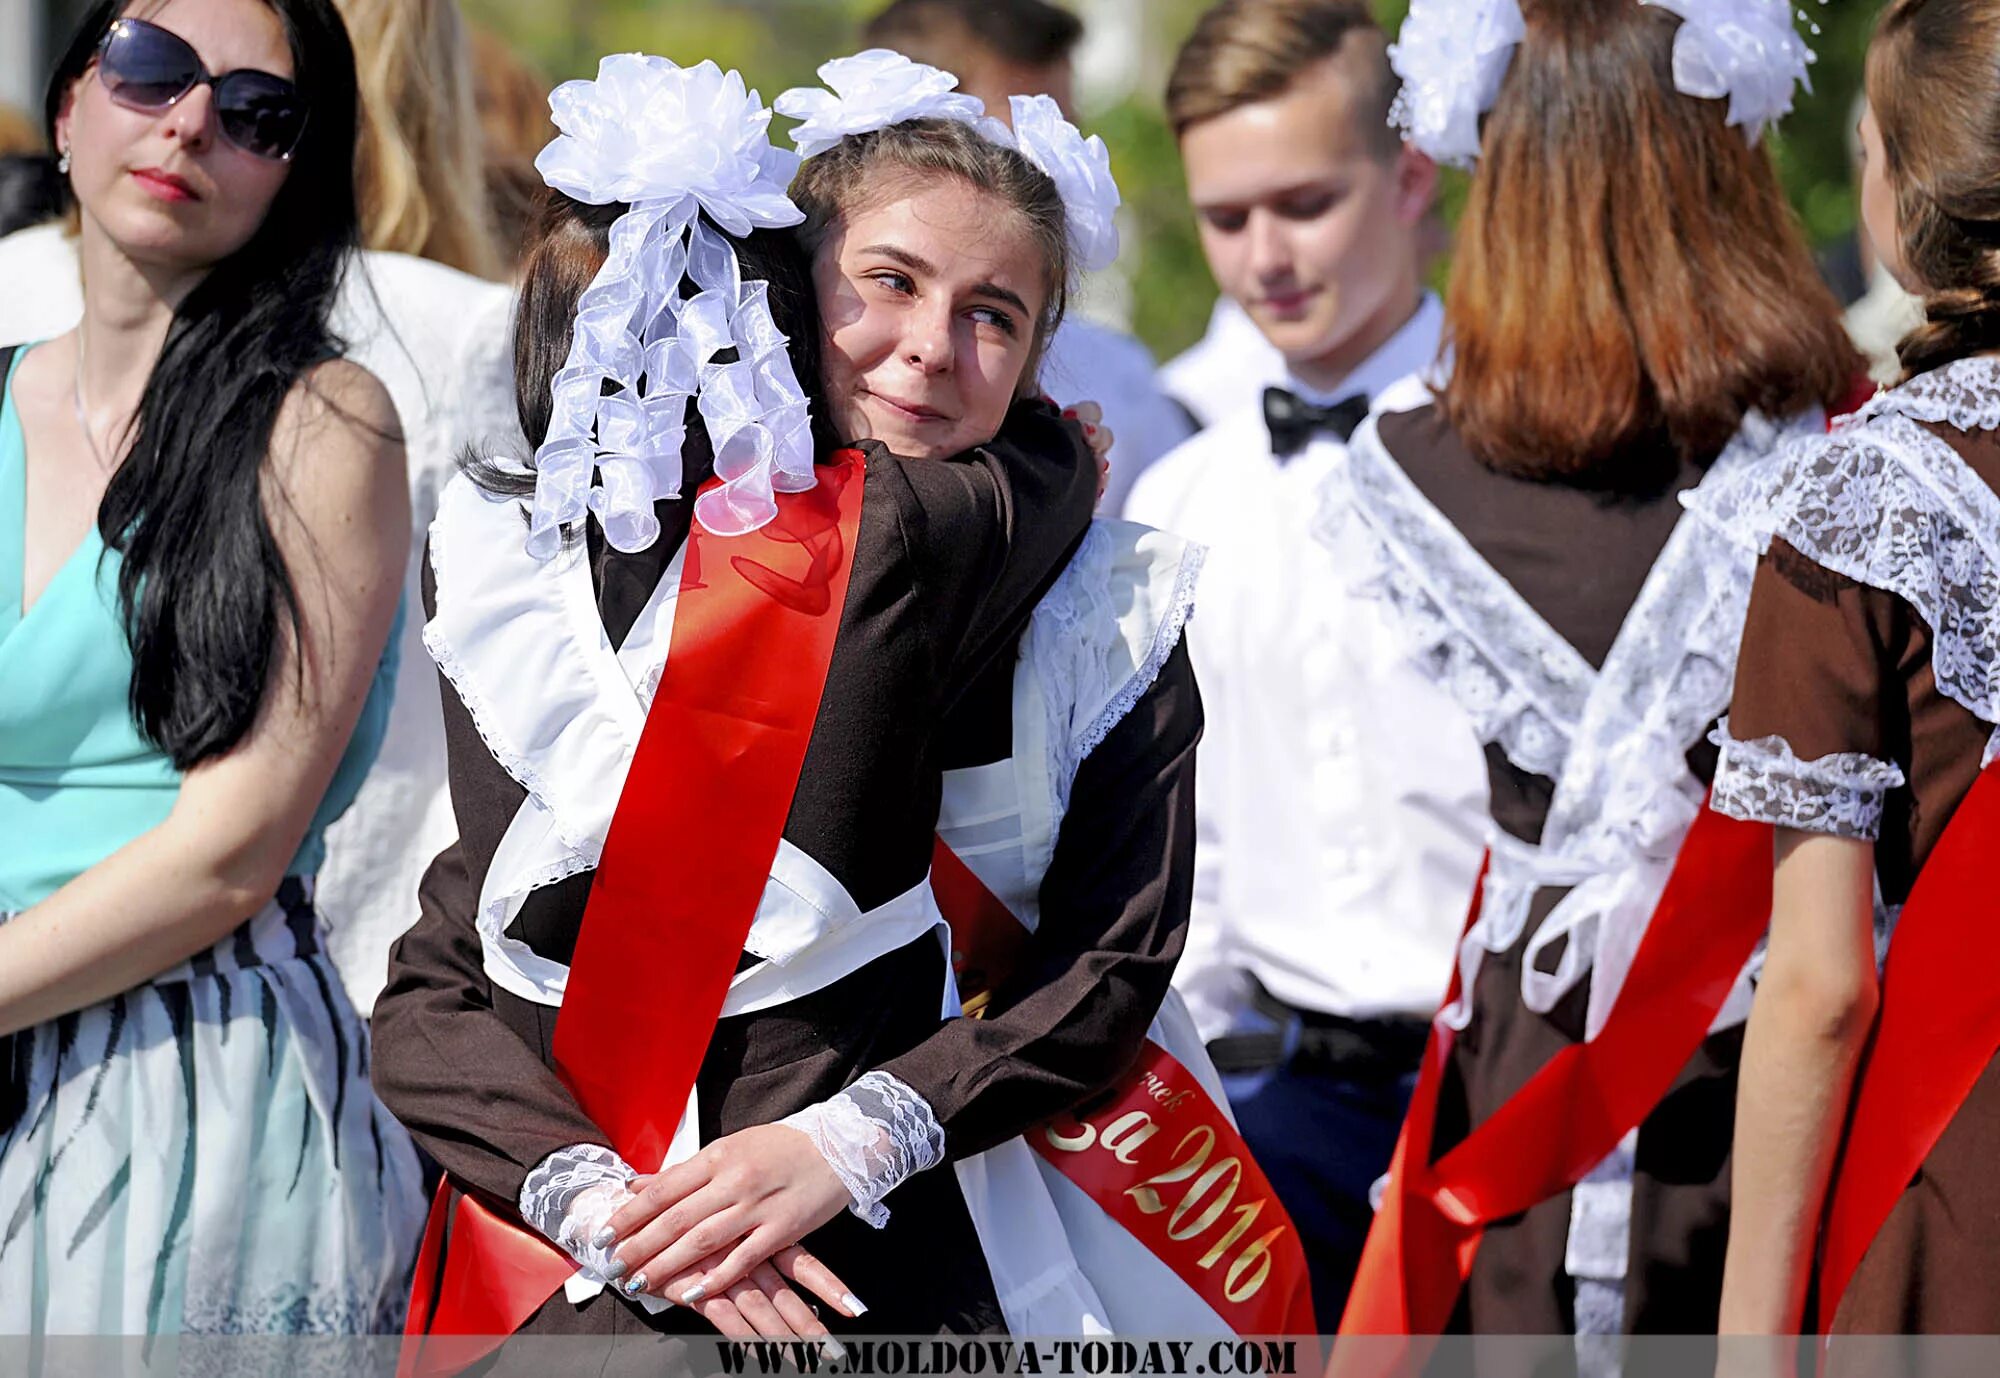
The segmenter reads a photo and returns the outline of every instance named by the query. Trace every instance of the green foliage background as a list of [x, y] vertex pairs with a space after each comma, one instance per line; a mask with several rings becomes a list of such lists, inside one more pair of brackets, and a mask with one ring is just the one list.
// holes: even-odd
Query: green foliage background
[[[785, 87], [809, 81], [819, 61], [853, 49], [858, 25], [882, 0], [461, 0], [470, 16], [504, 36], [554, 80], [590, 75], [600, 54], [643, 49], [689, 63], [706, 57], [744, 70], [769, 98]], [[1087, 127], [1105, 137], [1130, 214], [1125, 267], [1132, 279], [1132, 328], [1164, 359], [1200, 335], [1215, 295], [1187, 210], [1178, 157], [1160, 108], [1159, 79], [1151, 79], [1135, 95], [1107, 108], [1085, 110]], [[1851, 105], [1860, 86], [1863, 55], [1879, 0], [1802, 0], [1819, 57], [1812, 85], [1773, 144], [1785, 183], [1815, 245], [1828, 248], [1853, 232], [1856, 216], [1848, 150]], [[1163, 67], [1208, 0], [1145, 0], [1149, 34], [1147, 66]], [[1407, 0], [1376, 0], [1377, 13], [1392, 30], [1407, 10]], [[1459, 200], [1463, 182], [1453, 178], [1445, 190], [1448, 216]]]

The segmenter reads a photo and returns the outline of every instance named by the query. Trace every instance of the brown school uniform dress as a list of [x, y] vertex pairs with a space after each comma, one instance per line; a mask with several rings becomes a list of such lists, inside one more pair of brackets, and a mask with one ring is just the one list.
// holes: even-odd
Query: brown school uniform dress
[[[1621, 456], [1598, 486], [1512, 477], [1489, 468], [1470, 452], [1434, 405], [1379, 418], [1381, 444], [1413, 484], [1520, 598], [1595, 670], [1601, 671], [1677, 525], [1687, 519], [1679, 498], [1702, 482], [1708, 466], [1682, 459], [1665, 443]], [[1727, 1223], [1728, 1173], [1740, 1027], [1711, 1034], [1637, 1133], [1621, 1329], [1627, 1332], [1696, 1333], [1715, 1330]], [[1537, 933], [1569, 889], [1545, 888], [1535, 893], [1522, 934], [1504, 950], [1485, 954], [1470, 992], [1470, 1022], [1457, 1037], [1441, 1085], [1432, 1161], [1458, 1145], [1566, 1047], [1585, 1039], [1590, 975], [1542, 1014], [1523, 1003], [1523, 964]], [[1457, 1333], [1552, 1334], [1576, 1331], [1576, 1286], [1566, 1266], [1574, 1194], [1566, 1191], [1487, 1229], [1449, 1327]], [[1522, 768], [1496, 743], [1487, 746], [1493, 820], [1501, 833], [1539, 846], [1555, 798], [1556, 780]], [[1715, 759], [1703, 733], [1686, 745], [1688, 768], [1705, 784]], [[1544, 970], [1561, 954], [1559, 946], [1541, 958]]]
[[[1875, 860], [1882, 899], [1900, 906], [1976, 778], [1995, 726], [1940, 690], [1933, 655], [1938, 635], [1925, 614], [1904, 597], [1827, 568], [1781, 537], [1773, 542], [1757, 572], [1728, 731], [1737, 743], [1779, 737], [1802, 762], [1855, 753], [1898, 767], [1908, 782], [1883, 799]], [[1989, 1065], [1894, 1208], [1856, 1271], [1834, 1319], [1833, 1330], [1854, 1333], [1997, 1333], [2000, 1318], [2000, 1073]], [[1903, 420], [1950, 448], [1903, 447], [1926, 464], [1960, 459], [1988, 493], [2000, 488], [2000, 436], [1990, 429], [1958, 430], [1935, 421]], [[1989, 395], [2000, 398], [2000, 363], [1969, 359], [1899, 390], [1921, 399], [1983, 379]], [[1933, 564], [1936, 548], [1903, 545], [1891, 561], [1899, 579], [1932, 585], [1949, 604], [1955, 574], [1947, 564]], [[2000, 630], [1981, 618], [1957, 630], [1989, 664], [2000, 661]], [[1789, 816], [1767, 804], [1724, 811], [1783, 824]], [[1965, 979], [1991, 982], [1995, 972], [1974, 968]], [[1977, 532], [1990, 551], [2000, 531]]]
[[[870, 443], [858, 549], [824, 695], [784, 837], [826, 868], [866, 913], [918, 885], [928, 873], [939, 797], [938, 734], [947, 711], [989, 663], [1010, 651], [1036, 601], [1073, 551], [1091, 511], [1095, 470], [1050, 408], [1023, 403], [994, 443], [963, 461], [902, 462]], [[488, 980], [473, 916], [483, 877], [525, 792], [492, 755], [448, 681], [444, 693], [451, 793], [462, 836], [432, 866], [421, 889], [422, 918], [392, 953], [390, 979], [374, 1013], [376, 1090], [457, 1183], [492, 1209], [513, 1217], [526, 1173], [557, 1149], [607, 1141], [557, 1078], [551, 1049], [558, 1010], [519, 999]], [[954, 1046], [950, 1067], [930, 1064], [917, 1052], [939, 1033], [945, 954], [927, 935], [814, 993], [767, 1011], [719, 1020], [697, 1079], [701, 1141], [772, 1121], [832, 1095], [876, 1067], [900, 1074], [929, 1099], [954, 1156], [1001, 1141], [1060, 1108], [1077, 1084], [1059, 1057], [1044, 1064], [1027, 1035], [1008, 1047]], [[983, 1333], [1004, 1329], [992, 1281], [955, 1176], [943, 1167], [914, 1175], [893, 1194], [890, 1221], [878, 1231], [845, 1212], [805, 1240], [872, 1308], [848, 1329], [871, 1333]], [[662, 537], [651, 549], [630, 556], [605, 548], [591, 528], [590, 561], [599, 612], [612, 645], [621, 644], [689, 530], [689, 502], [661, 502]], [[639, 1335], [652, 1331], [707, 1333], [707, 1325], [678, 1306], [652, 1317], [608, 1290], [578, 1307], [559, 1292], [526, 1323], [521, 1334]], [[567, 964], [575, 947], [593, 875], [589, 872], [532, 893], [508, 932], [542, 956]], [[1066, 1017], [1059, 999], [1050, 1006], [1050, 1028]]]

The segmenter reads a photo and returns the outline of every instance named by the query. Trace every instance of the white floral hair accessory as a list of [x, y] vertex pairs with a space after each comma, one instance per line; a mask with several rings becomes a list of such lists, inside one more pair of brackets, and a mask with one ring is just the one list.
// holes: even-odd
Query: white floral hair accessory
[[997, 141], [1011, 142], [1024, 157], [1052, 179], [1061, 193], [1078, 267], [1087, 273], [1102, 270], [1116, 260], [1121, 243], [1114, 216], [1122, 200], [1111, 170], [1108, 150], [1100, 136], [1085, 137], [1063, 115], [1057, 101], [1045, 95], [1014, 96], [1009, 100], [1014, 129], [1009, 140], [1004, 127], [993, 133]]
[[[743, 280], [733, 244], [701, 221], [703, 212], [729, 236], [796, 225], [804, 218], [786, 194], [799, 157], [769, 142], [769, 111], [736, 71], [724, 72], [710, 61], [685, 69], [662, 57], [629, 54], [604, 57], [595, 81], [567, 81], [552, 93], [549, 104], [560, 135], [539, 154], [535, 164], [550, 186], [584, 203], [630, 206], [611, 228], [608, 259], [579, 300], [571, 350], [552, 384], [552, 415], [546, 439], [538, 448], [528, 550], [544, 560], [561, 548], [561, 527], [595, 513], [611, 546], [627, 553], [648, 548], [660, 535], [652, 504], [681, 494], [687, 403], [694, 399], [712, 440], [719, 486], [696, 499], [695, 517], [717, 535], [739, 535], [767, 524], [776, 515], [775, 493], [804, 491], [815, 486], [809, 405], [770, 312], [765, 282]], [[687, 278], [697, 291], [682, 299]]]
[[958, 79], [950, 73], [915, 61], [888, 49], [872, 49], [830, 61], [817, 68], [817, 74], [830, 91], [811, 86], [789, 89], [773, 102], [775, 112], [802, 121], [790, 134], [801, 157], [813, 157], [852, 135], [871, 132], [917, 118], [943, 118], [977, 126], [985, 124], [984, 104], [974, 96], [956, 93]]
[[1439, 163], [1468, 168], [1477, 160], [1480, 144], [1479, 118], [1493, 105], [1514, 53], [1526, 33], [1519, 0], [1413, 0], [1397, 41], [1388, 48], [1389, 61], [1403, 84], [1391, 108], [1390, 121], [1413, 146]]
[[1729, 99], [1727, 123], [1742, 127], [1753, 144], [1766, 128], [1791, 112], [1797, 86], [1811, 91], [1809, 68], [1817, 58], [1795, 29], [1789, 0], [1639, 0], [1680, 16], [1683, 22], [1675, 40], [1671, 67], [1677, 91], [1702, 99]]

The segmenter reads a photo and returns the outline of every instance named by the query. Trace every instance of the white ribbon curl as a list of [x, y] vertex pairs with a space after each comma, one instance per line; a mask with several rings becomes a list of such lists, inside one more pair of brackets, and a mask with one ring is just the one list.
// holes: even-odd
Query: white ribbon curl
[[1525, 23], [1517, 0], [1413, 0], [1397, 41], [1388, 48], [1389, 63], [1403, 84], [1391, 108], [1390, 121], [1414, 147], [1441, 164], [1470, 168], [1480, 151], [1479, 119], [1494, 103], [1516, 48], [1525, 36]]
[[1013, 125], [1011, 142], [1027, 160], [1050, 177], [1061, 194], [1079, 269], [1091, 273], [1108, 267], [1117, 259], [1121, 240], [1114, 216], [1122, 201], [1111, 170], [1108, 150], [1100, 136], [1085, 137], [1064, 116], [1056, 100], [1045, 95], [1016, 96], [1009, 99]]
[[[626, 53], [603, 58], [596, 80], [566, 82], [551, 94], [551, 113], [560, 133], [535, 162], [550, 186], [586, 204], [628, 203], [629, 208], [611, 228], [608, 259], [579, 300], [571, 350], [553, 382], [550, 428], [536, 455], [536, 484], [527, 549], [540, 560], [561, 549], [561, 527], [595, 513], [611, 546], [626, 553], [647, 549], [660, 535], [653, 503], [681, 495], [687, 402], [693, 397], [711, 438], [720, 486], [697, 499], [694, 516], [717, 535], [743, 535], [776, 516], [775, 493], [805, 491], [815, 485], [808, 404], [769, 309], [765, 282], [744, 282], [733, 244], [702, 222], [703, 212], [729, 236], [797, 225], [804, 217], [785, 193], [800, 159], [769, 142], [770, 112], [735, 70], [725, 73], [710, 61], [685, 70], [665, 58]], [[697, 292], [682, 299], [685, 279]]]
[[950, 73], [914, 61], [899, 52], [877, 48], [827, 62], [816, 73], [829, 90], [802, 86], [785, 91], [772, 103], [776, 113], [803, 121], [790, 135], [802, 158], [815, 157], [849, 136], [871, 132], [923, 117], [953, 120], [983, 129], [988, 124], [983, 103], [974, 96], [956, 93], [958, 79]]
[[1680, 16], [1683, 22], [1673, 44], [1672, 71], [1676, 89], [1686, 96], [1729, 100], [1727, 123], [1743, 128], [1753, 145], [1766, 129], [1791, 112], [1797, 87], [1811, 91], [1809, 68], [1817, 58], [1795, 29], [1789, 0], [1639, 0]]

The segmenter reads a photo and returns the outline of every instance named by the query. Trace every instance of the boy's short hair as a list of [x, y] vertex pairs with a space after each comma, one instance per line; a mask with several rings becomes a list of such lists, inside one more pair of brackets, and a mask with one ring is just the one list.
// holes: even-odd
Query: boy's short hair
[[1046, 67], [1068, 59], [1084, 34], [1083, 23], [1075, 14], [1046, 0], [893, 0], [862, 29], [864, 45], [894, 49], [918, 61], [957, 73], [973, 65], [971, 59], [990, 54], [1020, 66]]
[[1351, 86], [1353, 113], [1371, 151], [1391, 159], [1403, 146], [1388, 117], [1398, 84], [1386, 58], [1387, 38], [1363, 0], [1221, 0], [1204, 14], [1176, 57], [1166, 91], [1167, 115], [1177, 138], [1194, 125], [1242, 107], [1282, 96], [1311, 68], [1338, 59]]

